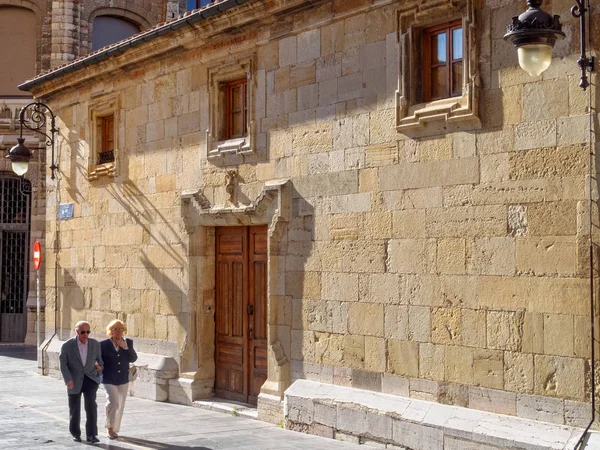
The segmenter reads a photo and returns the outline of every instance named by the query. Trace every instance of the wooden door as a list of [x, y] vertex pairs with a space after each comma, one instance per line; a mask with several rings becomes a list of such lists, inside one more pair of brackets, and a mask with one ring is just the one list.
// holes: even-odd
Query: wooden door
[[260, 389], [267, 376], [267, 226], [256, 226], [254, 227], [225, 227], [216, 229], [216, 309], [215, 313], [216, 327], [216, 396], [256, 404]]
[[249, 232], [250, 241], [249, 252], [249, 294], [248, 298], [249, 320], [249, 333], [248, 337], [249, 345], [249, 384], [248, 403], [256, 404], [260, 389], [267, 378], [267, 226], [250, 227]]

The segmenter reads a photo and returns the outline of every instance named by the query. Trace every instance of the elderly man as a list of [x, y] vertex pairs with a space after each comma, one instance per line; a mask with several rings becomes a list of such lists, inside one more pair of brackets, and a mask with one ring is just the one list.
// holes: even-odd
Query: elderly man
[[88, 444], [98, 442], [96, 393], [99, 385], [104, 364], [102, 359], [100, 343], [93, 339], [89, 338], [90, 326], [88, 322], [80, 321], [75, 326], [76, 336], [68, 340], [62, 345], [59, 358], [61, 374], [67, 387], [69, 403], [70, 422], [69, 429], [74, 441], [81, 442], [80, 416], [81, 410], [81, 396], [83, 393], [86, 415], [86, 436]]

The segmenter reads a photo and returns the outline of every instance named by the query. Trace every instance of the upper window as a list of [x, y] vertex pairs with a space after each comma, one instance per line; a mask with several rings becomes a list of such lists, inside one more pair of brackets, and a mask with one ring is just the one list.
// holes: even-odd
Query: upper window
[[95, 180], [105, 176], [116, 177], [119, 146], [119, 102], [117, 96], [113, 95], [97, 99], [90, 107], [89, 113], [90, 121], [89, 125], [90, 135], [89, 140], [90, 144], [88, 158], [88, 180]]
[[93, 21], [92, 52], [103, 47], [120, 41], [140, 32], [141, 30], [139, 26], [125, 19], [115, 16], [104, 15], [96, 17]]
[[460, 20], [451, 23], [425, 29], [423, 35], [424, 59], [423, 63], [424, 81], [424, 100], [428, 101], [451, 97], [460, 96], [462, 92], [463, 73], [462, 66], [463, 50], [462, 27]]
[[256, 93], [253, 87], [253, 60], [255, 56], [233, 60], [228, 63], [219, 62], [212, 67], [208, 68], [209, 119], [208, 128], [208, 158], [215, 160], [215, 158], [225, 158], [228, 164], [237, 164], [254, 153], [256, 129], [256, 113], [253, 106]]
[[187, 10], [190, 11], [207, 5], [211, 3], [212, 0], [187, 0]]
[[114, 148], [115, 150], [114, 142], [114, 114], [113, 114], [99, 118], [97, 124], [99, 128], [98, 135], [100, 138], [100, 146], [98, 156], [98, 164], [102, 164], [114, 162]]
[[246, 99], [247, 95], [247, 80], [244, 79], [226, 83], [226, 100], [227, 104], [226, 113], [226, 133], [225, 138], [228, 139], [243, 137], [247, 135], [247, 103]]
[[427, 136], [461, 130], [477, 129], [481, 127], [478, 107], [479, 103], [480, 87], [477, 29], [475, 19], [475, 2], [471, 0], [441, 0], [437, 2], [422, 2], [404, 10], [398, 12], [399, 58], [399, 88], [397, 92], [396, 111], [396, 121], [397, 131], [412, 137]]

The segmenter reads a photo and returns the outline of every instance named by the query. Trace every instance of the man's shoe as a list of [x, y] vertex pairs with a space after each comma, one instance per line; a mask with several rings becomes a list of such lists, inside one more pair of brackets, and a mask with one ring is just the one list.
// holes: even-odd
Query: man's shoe
[[73, 441], [77, 442], [81, 442], [81, 437], [75, 436], [73, 436]]
[[98, 438], [95, 436], [88, 436], [87, 438], [87, 442], [92, 444], [100, 442]]

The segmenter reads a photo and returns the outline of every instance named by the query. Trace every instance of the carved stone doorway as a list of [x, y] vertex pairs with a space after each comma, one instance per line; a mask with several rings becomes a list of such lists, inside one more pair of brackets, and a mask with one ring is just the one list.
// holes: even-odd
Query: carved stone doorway
[[267, 226], [254, 226], [252, 227], [222, 227], [216, 229], [216, 281], [215, 320], [216, 326], [215, 347], [216, 378], [215, 391], [217, 396], [248, 403], [256, 404], [260, 390], [267, 377]]
[[[246, 205], [212, 205], [201, 190], [182, 193], [181, 213], [189, 236], [190, 260], [190, 296], [198, 299], [194, 309], [196, 327], [190, 328], [188, 345], [182, 359], [183, 372], [189, 373], [198, 387], [192, 395], [195, 399], [210, 396], [210, 390], [214, 386], [214, 393], [222, 393], [223, 387], [222, 380], [231, 380], [230, 375], [222, 375], [217, 359], [219, 351], [216, 337], [217, 327], [221, 326], [217, 317], [220, 308], [217, 290], [217, 243], [220, 230], [250, 230], [256, 227], [264, 230], [264, 266], [265, 294], [266, 333], [264, 341], [264, 349], [257, 347], [253, 359], [266, 360], [266, 379], [260, 375], [254, 378], [255, 390], [249, 389], [247, 401], [253, 402], [257, 393], [258, 414], [260, 420], [268, 420], [261, 411], [280, 418], [283, 410], [282, 396], [290, 381], [290, 333], [291, 323], [282, 323], [272, 311], [282, 308], [285, 301], [285, 260], [287, 253], [287, 228], [291, 218], [292, 186], [290, 180], [274, 180], [264, 184], [262, 191], [255, 200]], [[275, 415], [270, 412], [281, 411]]]

